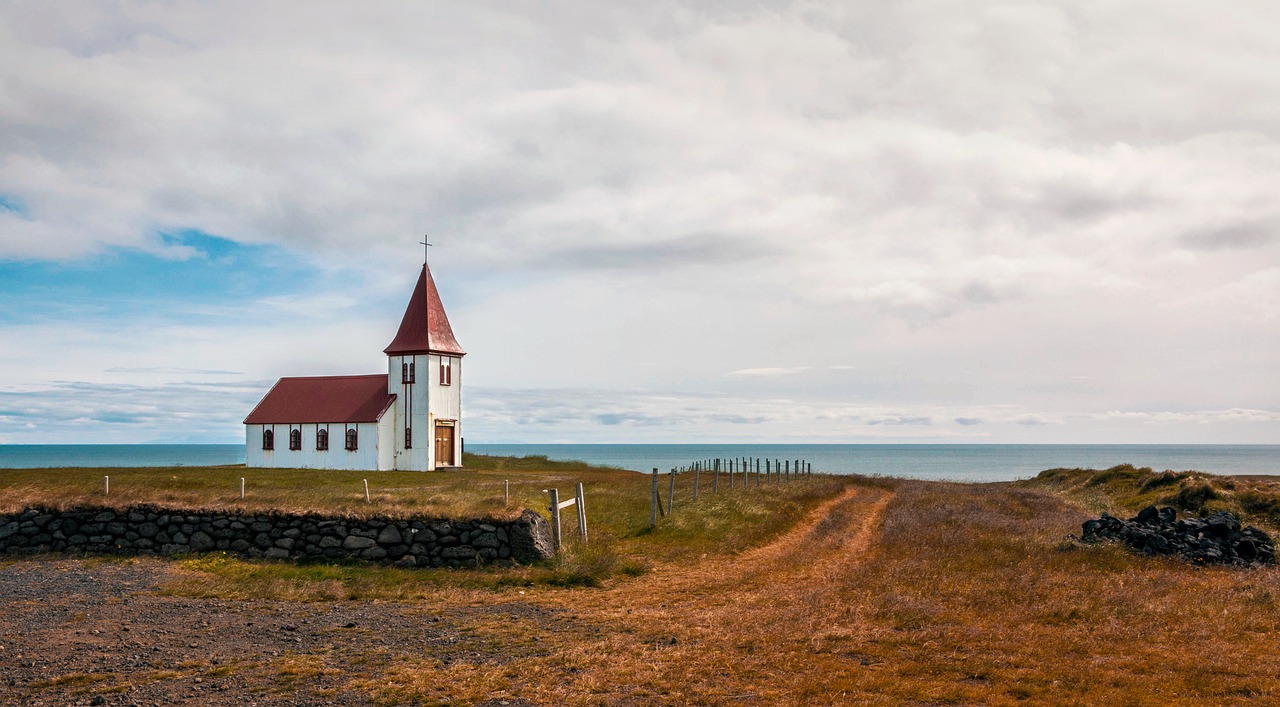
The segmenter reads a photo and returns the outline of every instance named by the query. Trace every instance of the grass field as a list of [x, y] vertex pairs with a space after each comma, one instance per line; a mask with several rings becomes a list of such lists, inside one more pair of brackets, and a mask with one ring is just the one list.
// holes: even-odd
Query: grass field
[[[450, 621], [466, 651], [447, 654], [334, 642], [281, 658], [244, 656], [232, 671], [241, 685], [283, 680], [299, 691], [322, 675], [381, 704], [469, 704], [488, 700], [545, 704], [1271, 704], [1280, 699], [1280, 571], [1194, 567], [1174, 560], [1133, 555], [1114, 545], [1079, 546], [1065, 537], [1102, 509], [1126, 514], [1149, 502], [1176, 499], [1192, 514], [1224, 507], [1243, 511], [1248, 521], [1268, 525], [1275, 486], [1267, 479], [1164, 475], [1141, 469], [1053, 470], [1032, 481], [990, 485], [824, 477], [775, 488], [776, 493], [735, 490], [679, 507], [688, 490], [677, 491], [677, 513], [648, 532], [648, 479], [642, 475], [521, 460], [475, 471], [458, 499], [427, 501], [458, 480], [446, 476], [375, 485], [388, 507], [494, 508], [490, 488], [506, 476], [530, 489], [519, 497], [539, 506], [547, 483], [585, 482], [598, 543], [572, 549], [566, 562], [607, 565], [587, 587], [552, 580], [552, 567], [467, 573], [333, 565], [303, 566], [208, 557], [177, 561], [158, 591], [179, 601], [299, 599], [311, 604], [388, 602], [386, 611]], [[336, 493], [335, 511], [364, 513], [362, 491]], [[122, 675], [78, 688], [105, 691], [127, 679]], [[0, 473], [0, 490], [33, 489]], [[162, 490], [196, 502], [201, 490]], [[300, 503], [315, 490], [278, 491]], [[215, 487], [241, 475], [228, 469]], [[64, 694], [52, 683], [38, 694]]]

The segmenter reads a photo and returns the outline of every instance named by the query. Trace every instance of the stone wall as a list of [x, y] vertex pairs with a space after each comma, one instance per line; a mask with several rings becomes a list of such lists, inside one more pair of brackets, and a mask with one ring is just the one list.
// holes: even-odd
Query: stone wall
[[354, 559], [406, 567], [474, 567], [485, 564], [531, 563], [554, 556], [549, 523], [532, 510], [525, 510], [515, 521], [375, 518], [357, 519], [315, 515], [243, 514], [220, 511], [174, 511], [144, 505], [120, 510], [101, 508], [54, 509], [32, 508], [16, 514], [0, 514], [0, 553], [62, 552], [84, 554], [164, 555], [221, 551], [252, 558], [291, 559]]

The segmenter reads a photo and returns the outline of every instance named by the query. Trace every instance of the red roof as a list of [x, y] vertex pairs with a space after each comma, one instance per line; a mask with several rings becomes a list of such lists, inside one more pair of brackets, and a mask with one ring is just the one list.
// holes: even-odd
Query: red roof
[[394, 402], [396, 395], [387, 392], [389, 377], [385, 374], [369, 375], [308, 377], [285, 377], [278, 381], [244, 421], [244, 424], [295, 423], [343, 423], [376, 422]]
[[394, 340], [384, 351], [387, 355], [416, 354], [432, 353], [462, 356], [466, 353], [457, 342], [451, 328], [429, 269], [424, 262], [421, 274]]

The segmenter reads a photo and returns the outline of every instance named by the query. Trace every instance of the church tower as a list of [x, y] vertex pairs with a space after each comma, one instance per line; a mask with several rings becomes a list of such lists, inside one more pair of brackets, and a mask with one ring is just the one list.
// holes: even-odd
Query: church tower
[[465, 353], [455, 338], [428, 266], [425, 262], [396, 336], [384, 352], [389, 358], [388, 393], [395, 396], [394, 469], [423, 471], [461, 466], [461, 405], [462, 359]]

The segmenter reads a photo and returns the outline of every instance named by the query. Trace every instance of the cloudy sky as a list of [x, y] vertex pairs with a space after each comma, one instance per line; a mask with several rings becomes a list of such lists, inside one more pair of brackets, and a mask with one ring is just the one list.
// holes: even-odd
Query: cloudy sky
[[177, 2], [2, 2], [0, 15], [0, 443], [233, 442], [244, 438], [240, 421], [277, 376], [379, 372], [418, 270], [423, 233], [432, 233], [431, 266], [466, 357], [466, 439], [473, 442], [1280, 442], [1280, 5], [1273, 0], [1043, 1], [930, 0], [790, 3]]

